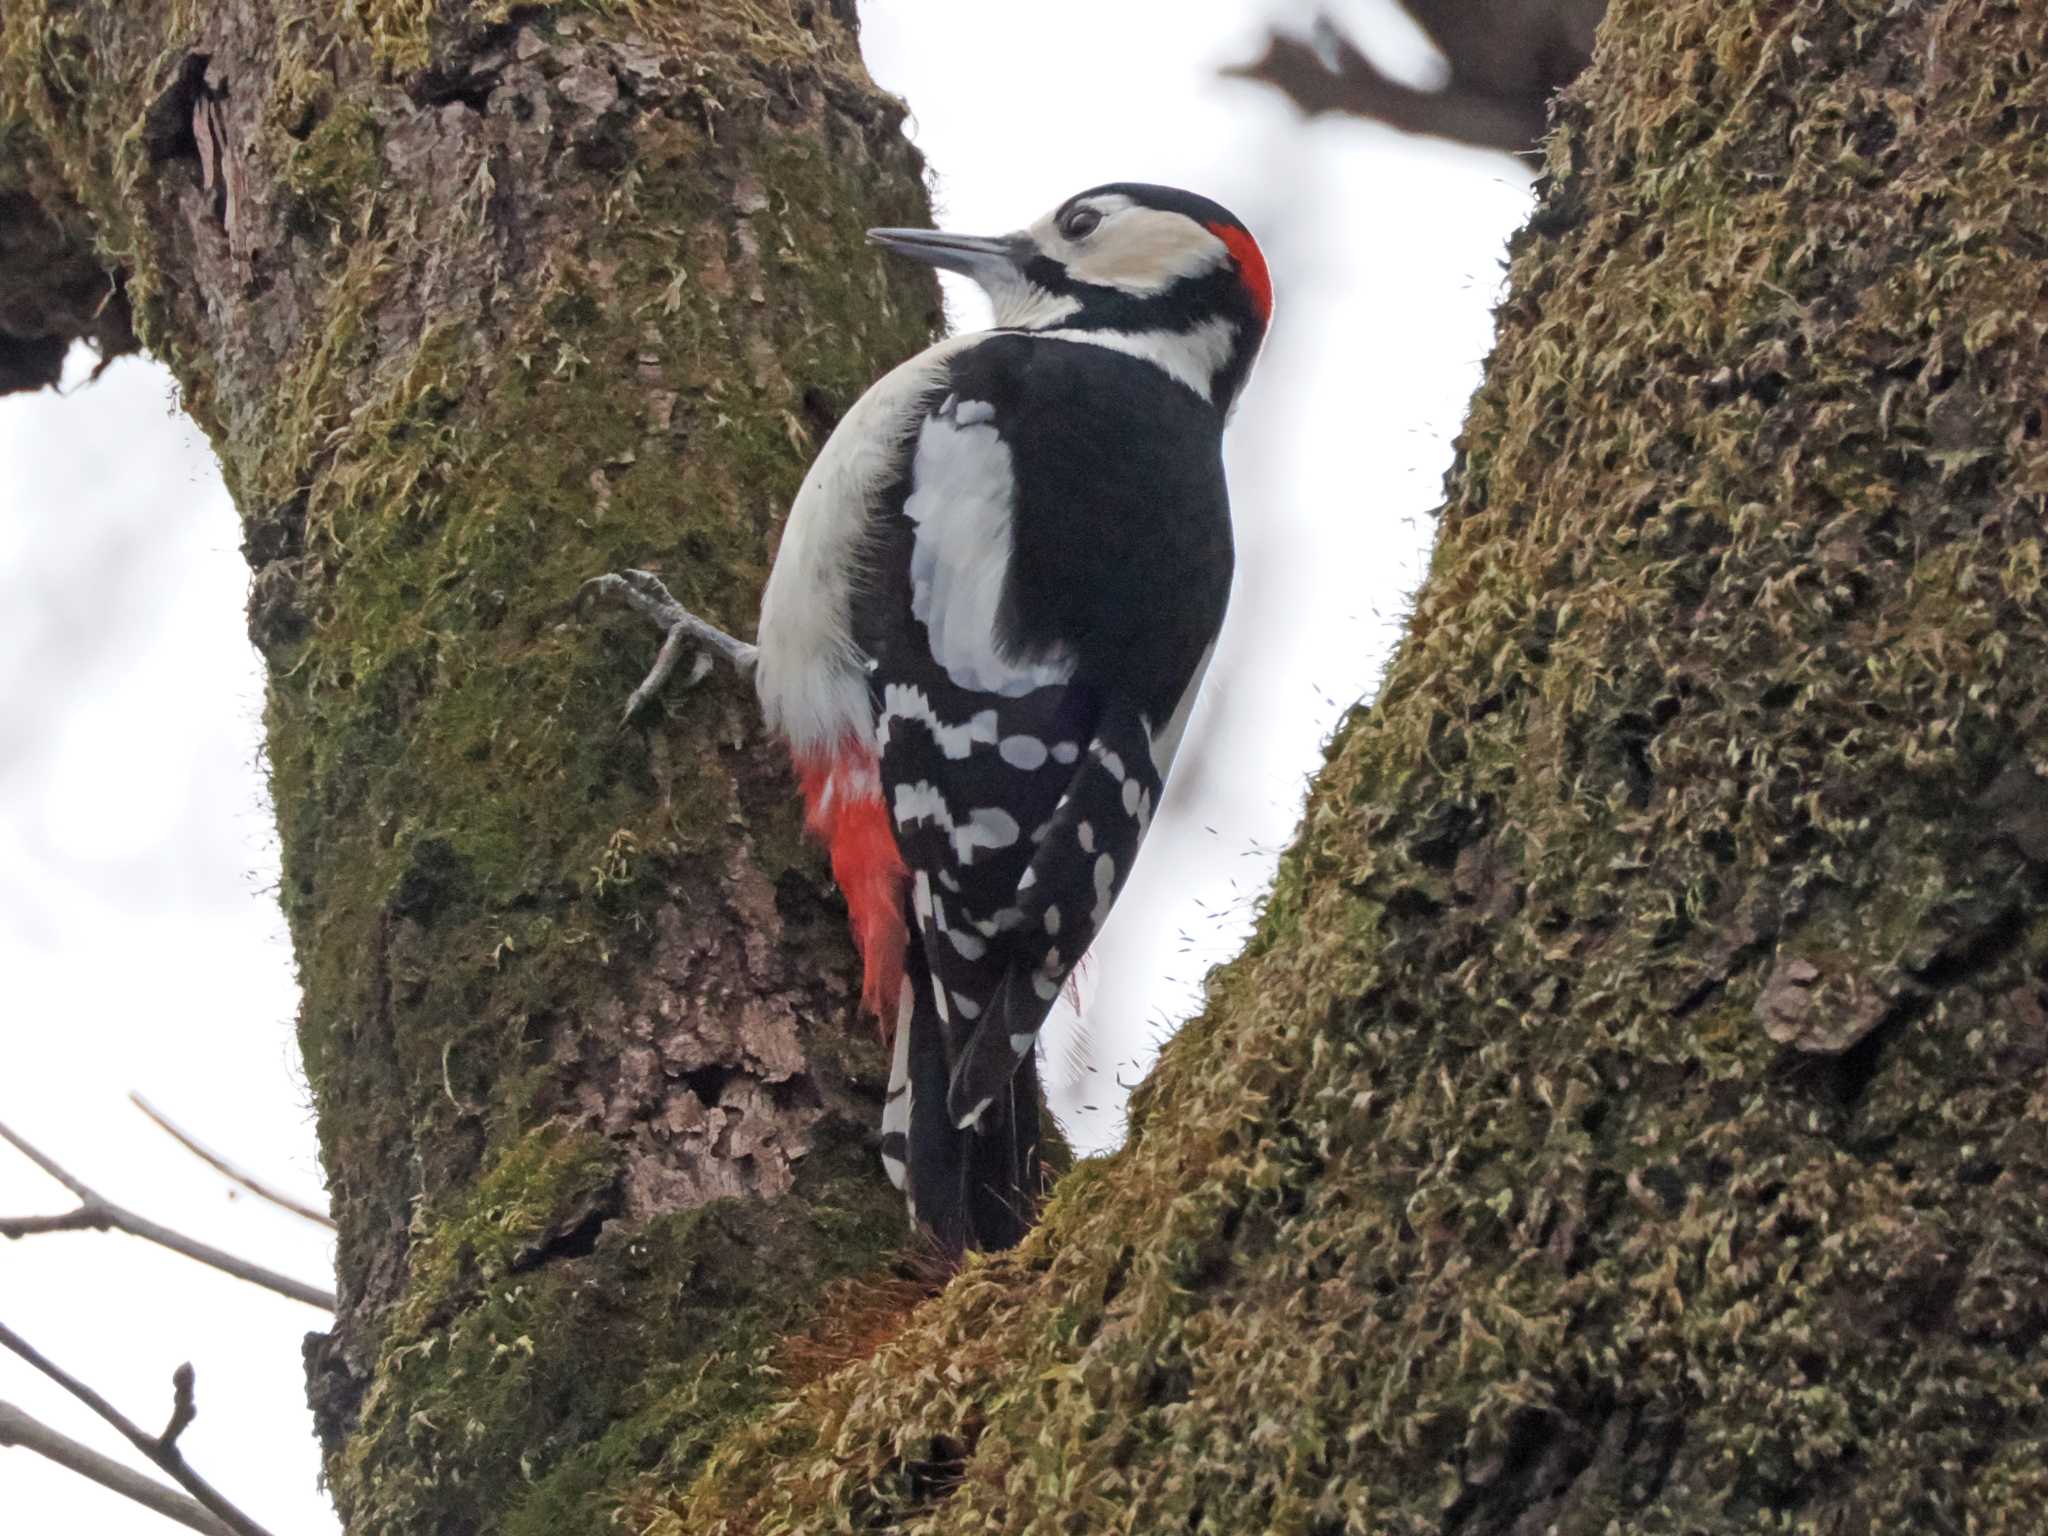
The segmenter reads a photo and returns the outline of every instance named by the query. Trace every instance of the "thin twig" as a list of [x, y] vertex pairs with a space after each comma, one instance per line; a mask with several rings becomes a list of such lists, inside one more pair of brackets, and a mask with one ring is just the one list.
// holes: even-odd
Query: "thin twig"
[[19, 1217], [0, 1217], [0, 1235], [11, 1239], [51, 1232], [82, 1230], [105, 1230], [112, 1224], [104, 1209], [99, 1207], [83, 1206], [63, 1214]]
[[303, 1218], [332, 1230], [337, 1226], [331, 1216], [291, 1196], [271, 1188], [208, 1149], [172, 1122], [138, 1093], [131, 1090], [128, 1097], [137, 1108], [187, 1150], [220, 1173], [260, 1197]]
[[[149, 1435], [119, 1412], [104, 1397], [48, 1360], [5, 1324], [0, 1324], [0, 1346], [5, 1346], [83, 1402], [130, 1441], [140, 1453], [166, 1473], [237, 1536], [269, 1536], [268, 1532], [226, 1499], [190, 1466], [180, 1451], [169, 1440]], [[184, 1382], [184, 1391], [189, 1394], [190, 1380]], [[189, 1376], [189, 1365], [180, 1372]]]
[[231, 1528], [194, 1500], [53, 1429], [12, 1404], [0, 1400], [0, 1447], [16, 1447], [27, 1450], [206, 1536], [230, 1536]]
[[164, 1431], [158, 1438], [159, 1444], [167, 1449], [175, 1447], [177, 1440], [196, 1417], [196, 1374], [190, 1362], [184, 1362], [173, 1373], [174, 1402], [171, 1416]]
[[333, 1293], [245, 1260], [191, 1238], [110, 1202], [1, 1123], [0, 1140], [6, 1141], [80, 1200], [79, 1210], [56, 1217], [0, 1218], [0, 1236], [17, 1237], [45, 1231], [113, 1228], [157, 1244], [233, 1276], [331, 1313], [337, 1305]]

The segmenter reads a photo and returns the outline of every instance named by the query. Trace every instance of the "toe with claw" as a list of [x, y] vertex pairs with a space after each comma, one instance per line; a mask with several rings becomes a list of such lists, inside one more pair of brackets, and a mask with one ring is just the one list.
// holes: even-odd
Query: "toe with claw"
[[755, 646], [735, 638], [682, 607], [654, 573], [631, 568], [623, 572], [602, 574], [584, 583], [576, 598], [580, 609], [596, 601], [615, 601], [633, 609], [664, 633], [664, 639], [648, 674], [629, 696], [622, 715], [622, 724], [629, 721], [642, 704], [668, 683], [684, 651], [693, 652], [692, 665], [681, 686], [690, 687], [701, 681], [711, 670], [715, 657], [722, 656], [743, 676], [751, 675], [758, 653]]

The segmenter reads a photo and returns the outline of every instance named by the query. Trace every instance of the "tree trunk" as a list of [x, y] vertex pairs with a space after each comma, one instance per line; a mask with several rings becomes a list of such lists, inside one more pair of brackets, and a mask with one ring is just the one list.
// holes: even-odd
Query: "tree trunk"
[[630, 1475], [687, 1473], [715, 1425], [765, 1399], [767, 1352], [833, 1277], [869, 1269], [901, 1239], [901, 1210], [871, 1151], [887, 1063], [856, 1006], [845, 923], [746, 689], [722, 678], [625, 731], [617, 712], [659, 638], [631, 618], [577, 624], [566, 605], [586, 576], [632, 564], [658, 568], [692, 606], [746, 632], [779, 521], [813, 447], [871, 378], [933, 335], [936, 286], [864, 249], [864, 227], [929, 221], [920, 162], [858, 60], [851, 1], [517, 7], [366, 0], [340, 7], [8, 0], [0, 26], [1, 385], [41, 382], [54, 344], [85, 334], [118, 351], [129, 315], [213, 440], [246, 524], [252, 636], [269, 662], [268, 748], [304, 1002], [299, 1033], [340, 1230], [336, 1329], [307, 1341], [312, 1394], [334, 1495], [353, 1532], [594, 1530]]

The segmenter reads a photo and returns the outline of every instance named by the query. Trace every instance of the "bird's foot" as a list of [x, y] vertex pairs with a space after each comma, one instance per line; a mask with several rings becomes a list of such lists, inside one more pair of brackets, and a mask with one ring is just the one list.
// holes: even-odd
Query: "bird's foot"
[[647, 675], [626, 700], [621, 723], [628, 722], [643, 703], [668, 683], [685, 649], [694, 652], [691, 667], [681, 686], [695, 687], [712, 669], [715, 656], [724, 658], [743, 676], [750, 676], [758, 656], [757, 647], [733, 637], [684, 608], [653, 573], [630, 568], [622, 573], [606, 573], [583, 583], [576, 598], [580, 610], [597, 601], [615, 601], [633, 609], [664, 633], [664, 640]]

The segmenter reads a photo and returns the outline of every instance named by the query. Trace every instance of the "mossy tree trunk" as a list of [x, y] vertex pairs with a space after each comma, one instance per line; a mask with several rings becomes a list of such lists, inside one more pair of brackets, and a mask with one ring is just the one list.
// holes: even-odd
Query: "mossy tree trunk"
[[211, 436], [246, 526], [252, 636], [269, 663], [268, 750], [304, 1004], [299, 1029], [339, 1226], [339, 1318], [307, 1351], [329, 1479], [350, 1530], [373, 1533], [597, 1530], [609, 1491], [630, 1474], [691, 1468], [712, 1426], [765, 1392], [764, 1355], [833, 1276], [868, 1268], [901, 1238], [901, 1215], [871, 1153], [886, 1063], [855, 1007], [845, 928], [747, 691], [724, 678], [623, 732], [617, 711], [658, 638], [632, 618], [576, 624], [565, 606], [586, 576], [635, 564], [661, 569], [685, 601], [745, 633], [780, 516], [816, 443], [869, 379], [931, 338], [937, 289], [864, 249], [864, 227], [928, 221], [921, 165], [858, 58], [851, 0], [520, 6], [365, 0], [334, 6], [129, 0], [8, 0], [0, 19], [1, 384], [39, 383], [68, 336], [126, 345], [127, 322], [176, 373], [185, 406]]
[[1129, 1146], [1068, 1179], [1022, 1251], [967, 1274], [873, 1360], [817, 1384], [765, 1427], [735, 1433], [697, 1483], [647, 1490], [649, 1531], [1507, 1533], [2009, 1533], [2048, 1530], [2048, 586], [2048, 11], [2035, 0], [1617, 0], [1554, 133], [1540, 210], [1514, 246], [1496, 348], [1461, 442], [1430, 572], [1383, 691], [1340, 730], [1257, 936], [1141, 1089]]

